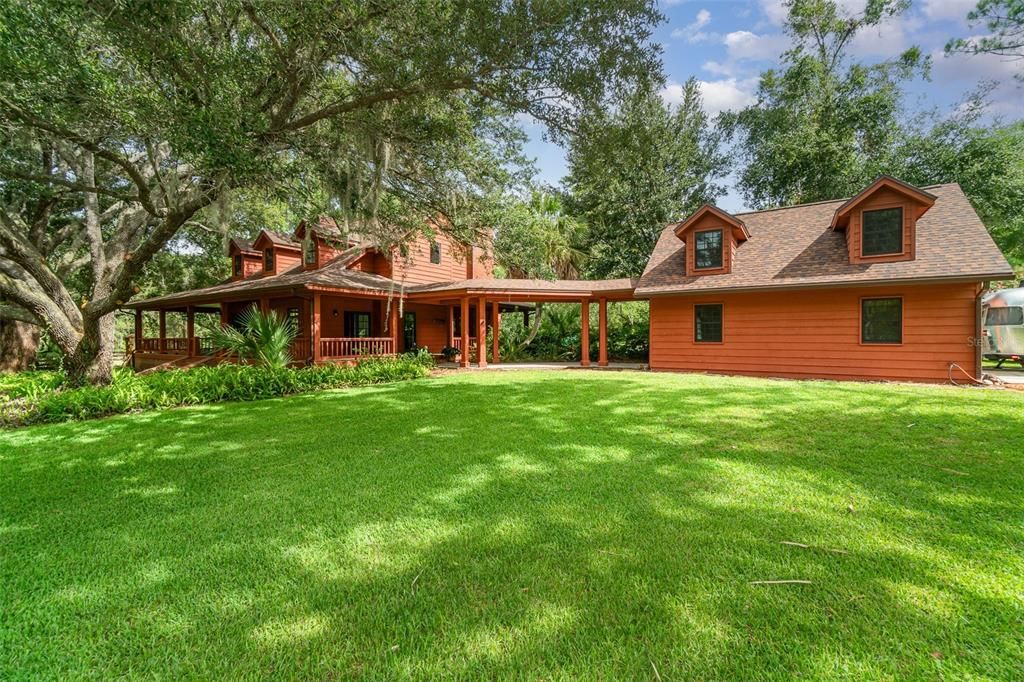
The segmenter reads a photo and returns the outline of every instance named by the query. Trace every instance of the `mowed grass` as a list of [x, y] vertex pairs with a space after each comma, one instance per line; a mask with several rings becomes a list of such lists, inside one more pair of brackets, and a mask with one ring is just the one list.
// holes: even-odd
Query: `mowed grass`
[[[1011, 392], [633, 373], [561, 372], [471, 372], [387, 386], [145, 414], [0, 433], [0, 678], [72, 677], [253, 678], [641, 678], [1024, 678], [1024, 395]], [[760, 580], [809, 580], [810, 584], [754, 585]]]

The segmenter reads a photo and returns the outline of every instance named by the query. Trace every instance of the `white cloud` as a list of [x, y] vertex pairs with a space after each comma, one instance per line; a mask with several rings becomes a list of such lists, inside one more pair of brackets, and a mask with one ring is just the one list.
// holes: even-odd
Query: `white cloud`
[[[714, 116], [725, 110], [738, 109], [753, 104], [756, 100], [755, 92], [758, 84], [758, 78], [743, 79], [729, 78], [715, 81], [697, 81], [703, 100], [703, 107], [710, 116]], [[661, 92], [663, 100], [671, 104], [678, 104], [683, 101], [684, 93], [683, 85], [671, 80]]]
[[706, 9], [700, 9], [693, 22], [682, 28], [675, 29], [671, 32], [672, 38], [681, 38], [685, 39], [690, 43], [695, 43], [705, 41], [713, 37], [712, 35], [701, 30], [711, 22], [711, 13]]
[[977, 6], [977, 0], [923, 0], [922, 6], [923, 12], [929, 19], [936, 20], [955, 20], [966, 24], [967, 14]]
[[723, 76], [731, 76], [735, 74], [735, 66], [728, 63], [722, 63], [710, 60], [702, 64], [702, 69], [713, 74]]
[[946, 56], [943, 49], [936, 49], [931, 54], [933, 65], [933, 80], [939, 83], [955, 81], [975, 82], [985, 80], [999, 81], [1010, 80], [1024, 68], [1020, 60], [991, 54], [972, 55], [957, 53]]
[[770, 23], [777, 25], [782, 25], [785, 21], [788, 15], [788, 10], [785, 5], [783, 0], [760, 0], [760, 4], [761, 8]]
[[858, 32], [851, 41], [850, 50], [853, 55], [860, 57], [872, 57], [889, 58], [897, 56], [914, 44], [918, 44], [921, 37], [922, 23], [919, 19], [906, 16], [892, 17], [877, 26], [864, 29]]
[[775, 60], [788, 46], [790, 41], [782, 34], [765, 34], [759, 35], [750, 31], [740, 30], [728, 34], [724, 37], [723, 42], [731, 59], [738, 60]]

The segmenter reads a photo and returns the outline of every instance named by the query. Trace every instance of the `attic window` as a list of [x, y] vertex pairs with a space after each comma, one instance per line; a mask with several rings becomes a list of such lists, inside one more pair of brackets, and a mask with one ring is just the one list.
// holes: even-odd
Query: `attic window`
[[273, 248], [268, 248], [264, 250], [264, 272], [270, 272], [274, 270], [274, 252]]
[[903, 209], [898, 207], [862, 212], [862, 256], [874, 256], [900, 254], [903, 250]]
[[316, 256], [317, 252], [315, 244], [312, 239], [305, 241], [303, 246], [304, 250], [304, 263], [307, 265], [314, 265], [316, 262]]
[[430, 247], [430, 262], [433, 264], [441, 264], [441, 252], [439, 244], [436, 242], [431, 242]]
[[233, 258], [233, 272], [235, 276], [241, 276], [243, 271], [243, 258], [241, 254], [236, 254]]
[[721, 268], [723, 263], [723, 234], [721, 229], [703, 231], [695, 233], [695, 268], [700, 269]]

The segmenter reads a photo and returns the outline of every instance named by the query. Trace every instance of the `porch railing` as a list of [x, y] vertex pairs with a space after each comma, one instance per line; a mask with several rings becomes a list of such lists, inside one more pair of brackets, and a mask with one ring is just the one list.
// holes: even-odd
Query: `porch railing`
[[321, 357], [326, 358], [351, 358], [365, 356], [393, 355], [395, 351], [393, 338], [388, 337], [365, 337], [361, 338], [321, 338]]
[[304, 361], [311, 357], [312, 352], [311, 349], [312, 347], [311, 340], [307, 338], [297, 338], [293, 340], [291, 347], [291, 354], [293, 361], [297, 362]]
[[[461, 351], [462, 347], [462, 340], [461, 336], [455, 336], [453, 340], [453, 347]], [[469, 337], [469, 344], [471, 349], [477, 345], [477, 337]]]

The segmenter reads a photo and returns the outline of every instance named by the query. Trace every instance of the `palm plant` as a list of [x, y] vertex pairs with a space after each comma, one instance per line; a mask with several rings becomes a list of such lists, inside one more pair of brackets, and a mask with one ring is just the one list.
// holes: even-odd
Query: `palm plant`
[[264, 313], [254, 306], [243, 312], [239, 318], [239, 325], [222, 327], [214, 332], [211, 337], [215, 346], [228, 351], [242, 360], [251, 360], [255, 364], [273, 368], [283, 368], [292, 363], [291, 346], [298, 332], [293, 324], [273, 311]]

